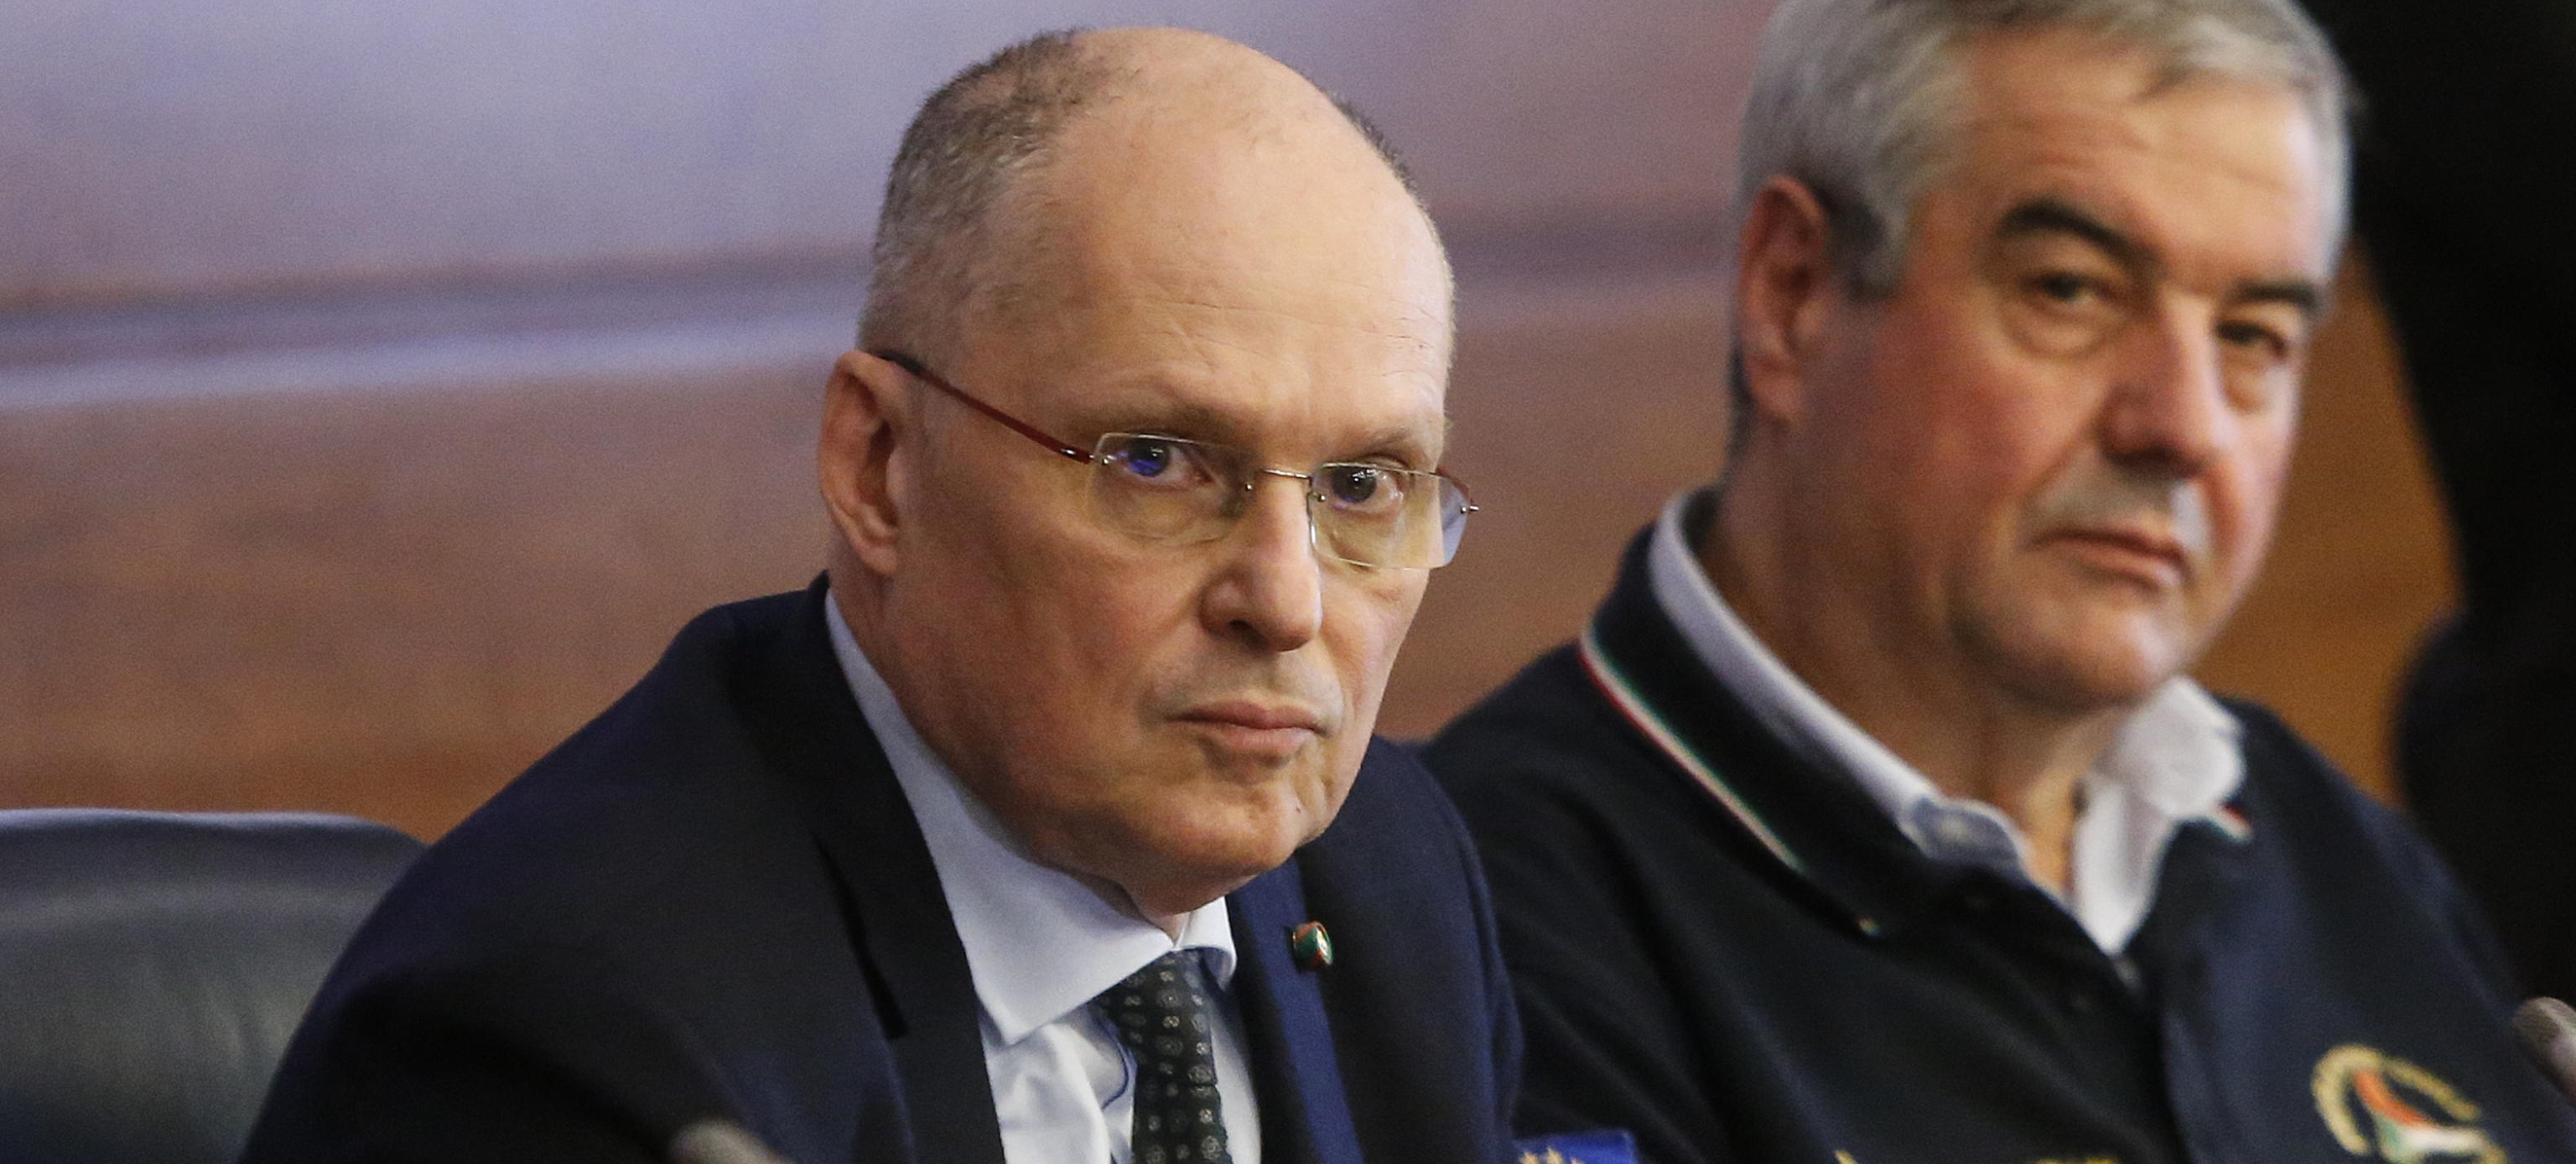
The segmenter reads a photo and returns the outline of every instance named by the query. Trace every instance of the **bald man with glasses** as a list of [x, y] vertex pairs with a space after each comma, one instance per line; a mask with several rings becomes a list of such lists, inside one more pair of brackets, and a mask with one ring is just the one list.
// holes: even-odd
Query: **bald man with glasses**
[[1034, 1164], [1432, 1164], [1503, 1159], [1519, 1036], [1475, 857], [1457, 815], [1413, 760], [1370, 734], [1393, 658], [1433, 569], [1453, 556], [1473, 503], [1440, 467], [1451, 334], [1451, 275], [1430, 221], [1373, 132], [1293, 72], [1240, 46], [1191, 32], [1135, 30], [1037, 37], [967, 71], [933, 96], [910, 128], [891, 175], [860, 346], [839, 360], [826, 393], [817, 468], [832, 529], [828, 574], [808, 589], [706, 613], [631, 693], [431, 849], [357, 938], [295, 1039], [248, 1161], [719, 1159], [705, 1145], [760, 1143], [786, 1159]]

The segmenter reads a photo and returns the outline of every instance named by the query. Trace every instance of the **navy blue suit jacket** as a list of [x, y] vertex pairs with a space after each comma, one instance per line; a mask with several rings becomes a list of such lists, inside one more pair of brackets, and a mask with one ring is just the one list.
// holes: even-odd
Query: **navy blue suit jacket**
[[[352, 941], [294, 1040], [244, 1159], [248, 1162], [657, 1160], [678, 1128], [710, 1115], [736, 1119], [794, 1161], [1002, 1162], [967, 962], [918, 827], [830, 652], [820, 583], [807, 591], [721, 607], [696, 619], [636, 688], [431, 848]], [[1281, 1164], [1505, 1160], [1519, 1037], [1481, 874], [1456, 812], [1406, 752], [1376, 741], [1336, 822], [1288, 864], [1229, 895], [1239, 962], [1234, 984], [1260, 1100], [1264, 1160]], [[1310, 918], [1327, 924], [1338, 959], [1321, 973], [1297, 967], [1288, 931]]]

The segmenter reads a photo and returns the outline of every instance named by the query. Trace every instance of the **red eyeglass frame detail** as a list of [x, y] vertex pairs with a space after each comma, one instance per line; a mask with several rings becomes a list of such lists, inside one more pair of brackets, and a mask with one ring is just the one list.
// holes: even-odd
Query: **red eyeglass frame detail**
[[1090, 463], [1097, 459], [1095, 454], [1080, 449], [1014, 417], [945, 380], [916, 358], [895, 349], [871, 349], [868, 354], [893, 364], [920, 380], [1050, 450], [1082, 463]]

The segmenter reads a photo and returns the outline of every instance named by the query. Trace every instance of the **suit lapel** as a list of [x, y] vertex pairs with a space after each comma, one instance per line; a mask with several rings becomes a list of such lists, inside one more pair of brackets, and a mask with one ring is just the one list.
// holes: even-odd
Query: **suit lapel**
[[1237, 952], [1237, 969], [1231, 988], [1243, 1020], [1259, 1103], [1265, 1164], [1361, 1164], [1357, 1136], [1346, 1101], [1317, 974], [1297, 967], [1288, 941], [1292, 930], [1307, 919], [1297, 863], [1293, 861], [1249, 883], [1228, 897]]
[[[903, 1087], [914, 1159], [930, 1164], [1005, 1164], [985, 1061], [971, 972], [925, 842], [882, 750], [857, 707], [831, 648], [823, 613], [826, 592], [820, 580], [808, 590], [794, 626], [775, 641], [743, 702], [755, 710], [756, 741], [807, 807], [816, 837], [839, 877], [844, 903]], [[889, 1145], [861, 1144], [860, 1160], [884, 1160]]]
[[[832, 652], [822, 612], [826, 593], [820, 580], [807, 593], [791, 631], [778, 637], [745, 687], [757, 743], [809, 810], [818, 841], [838, 875], [850, 921], [903, 1085], [913, 1159], [927, 1164], [1004, 1164], [970, 970], [926, 845], [880, 746], [860, 713]], [[1363, 1164], [1317, 976], [1295, 965], [1288, 934], [1307, 919], [1298, 865], [1293, 860], [1228, 896], [1238, 959], [1231, 990], [1243, 1019], [1261, 1114], [1264, 1160], [1270, 1164]], [[862, 1144], [861, 1160], [882, 1160], [887, 1145]]]

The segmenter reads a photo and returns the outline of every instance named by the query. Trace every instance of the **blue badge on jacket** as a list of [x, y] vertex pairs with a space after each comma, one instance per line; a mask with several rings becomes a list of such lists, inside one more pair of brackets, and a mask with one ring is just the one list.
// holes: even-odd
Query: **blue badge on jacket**
[[1599, 1130], [1520, 1139], [1516, 1143], [1519, 1164], [1638, 1164], [1633, 1137], [1627, 1130]]

